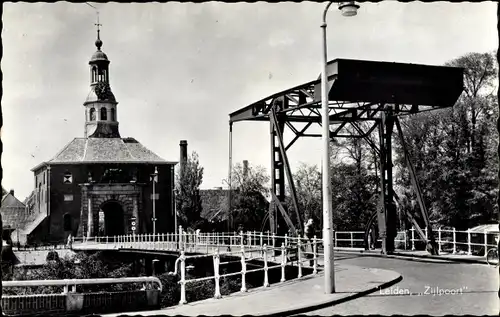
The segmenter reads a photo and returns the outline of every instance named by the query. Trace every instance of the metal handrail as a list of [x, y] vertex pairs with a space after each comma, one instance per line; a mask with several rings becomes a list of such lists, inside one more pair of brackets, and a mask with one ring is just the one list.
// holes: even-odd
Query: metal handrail
[[[147, 234], [118, 236], [114, 237], [102, 237], [80, 238], [72, 239], [76, 246], [78, 245], [77, 241], [82, 240], [84, 244], [92, 245], [95, 244], [103, 244], [110, 245], [111, 248], [134, 248], [140, 243], [140, 249], [169, 250], [175, 251], [184, 250], [195, 252], [199, 252], [210, 253], [209, 246], [229, 247], [238, 247], [244, 239], [246, 248], [258, 248], [265, 244], [270, 246], [275, 246], [276, 240], [284, 240], [286, 245], [293, 243], [298, 241], [299, 237], [289, 236], [288, 235], [280, 236], [273, 234], [253, 231], [236, 233], [232, 232], [212, 233], [194, 232], [188, 233], [179, 228], [179, 233], [155, 234], [157, 235]], [[496, 246], [488, 242], [488, 236], [498, 234], [494, 232], [484, 232], [484, 242], [472, 242], [471, 234], [482, 234], [477, 232], [452, 230], [438, 228], [433, 232], [437, 235], [435, 238], [441, 251], [442, 245], [453, 243], [453, 253], [456, 253], [457, 245], [468, 245], [468, 253], [471, 254], [473, 246], [480, 246], [485, 247], [485, 257], [487, 249]], [[335, 248], [339, 248], [361, 249], [365, 247], [364, 231], [334, 231]], [[409, 230], [399, 232], [404, 238], [394, 240], [399, 243], [404, 243], [404, 249], [415, 250], [415, 242], [426, 241], [417, 236], [416, 238], [414, 227]], [[457, 240], [456, 237], [461, 234], [467, 234], [466, 241]], [[442, 235], [453, 234], [453, 241], [442, 237]], [[343, 235], [350, 235], [345, 239]], [[321, 245], [321, 240], [317, 242]], [[380, 242], [381, 238], [376, 240]], [[424, 229], [426, 233], [429, 231]]]
[[5, 281], [2, 282], [2, 288], [15, 287], [25, 287], [48, 286], [64, 286], [66, 291], [69, 286], [85, 285], [108, 284], [138, 283], [143, 283], [152, 284], [156, 283], [160, 292], [162, 291], [162, 285], [160, 280], [156, 277], [127, 277], [123, 278], [107, 278], [85, 279], [73, 279], [51, 280], [27, 280]]

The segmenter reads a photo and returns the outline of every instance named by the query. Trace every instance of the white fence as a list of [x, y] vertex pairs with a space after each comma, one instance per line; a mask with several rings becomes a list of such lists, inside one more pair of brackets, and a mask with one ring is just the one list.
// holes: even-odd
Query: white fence
[[[250, 254], [257, 255], [248, 257], [248, 246], [244, 245], [243, 233], [239, 236], [226, 236], [236, 242], [239, 237], [239, 251], [231, 251], [220, 254], [217, 248], [213, 254], [185, 256], [185, 251], [181, 251], [181, 256], [175, 261], [175, 271], [170, 273], [175, 275], [180, 274], [180, 305], [187, 304], [186, 291], [186, 286], [192, 283], [200, 281], [214, 280], [215, 284], [214, 293], [214, 299], [222, 298], [221, 291], [220, 279], [226, 277], [241, 276], [241, 285], [240, 292], [247, 292], [246, 275], [253, 272], [263, 271], [263, 276], [262, 287], [270, 287], [268, 271], [274, 269], [281, 269], [281, 274], [280, 283], [286, 282], [286, 269], [287, 265], [297, 265], [298, 273], [296, 279], [300, 279], [303, 275], [302, 269], [306, 261], [312, 262], [313, 275], [318, 273], [318, 254], [317, 249], [318, 241], [315, 237], [311, 242], [304, 242], [305, 239], [296, 239], [296, 245], [287, 247], [284, 241], [280, 247], [270, 247], [266, 244], [251, 247]], [[214, 275], [205, 277], [190, 279], [186, 279], [186, 262], [195, 259], [206, 258], [212, 257], [214, 271]], [[228, 256], [239, 257], [240, 261], [232, 261], [241, 263], [241, 271], [223, 274], [220, 274], [220, 266], [232, 262], [221, 262], [221, 256]], [[247, 266], [251, 260], [263, 260], [263, 266], [253, 269], [248, 269]], [[256, 235], [247, 234], [249, 238], [246, 242], [256, 241]], [[280, 255], [277, 260], [275, 251], [280, 251]], [[214, 240], [209, 240], [218, 244], [218, 237]], [[213, 237], [204, 236], [205, 239], [212, 239]], [[310, 252], [306, 251], [308, 247], [312, 250]], [[207, 244], [211, 242], [204, 242]]]
[[[220, 251], [231, 251], [233, 247], [239, 247], [243, 243], [247, 249], [254, 248], [260, 248], [264, 245], [274, 248], [279, 246], [278, 241], [284, 242], [287, 247], [289, 241], [296, 242], [297, 238], [289, 236], [278, 236], [274, 234], [259, 232], [233, 233], [215, 232], [211, 233], [197, 232], [186, 232], [179, 228], [179, 233], [160, 233], [155, 235], [149, 234], [115, 236], [111, 237], [73, 238], [71, 244], [74, 249], [118, 249], [122, 248], [131, 249], [177, 251], [182, 250], [188, 253], [211, 253], [216, 249]], [[498, 236], [498, 232], [484, 232], [480, 233], [469, 230], [465, 231], [437, 228], [434, 232], [434, 237], [440, 252], [446, 252], [456, 254], [461, 254], [486, 256], [488, 250], [496, 246], [495, 240]], [[344, 249], [365, 249], [364, 231], [334, 231], [334, 247], [339, 250]], [[411, 228], [410, 230], [399, 232], [395, 240], [397, 249], [408, 250], [425, 250], [425, 240], [421, 239], [415, 229]], [[425, 227], [424, 234], [428, 238], [428, 231]]]

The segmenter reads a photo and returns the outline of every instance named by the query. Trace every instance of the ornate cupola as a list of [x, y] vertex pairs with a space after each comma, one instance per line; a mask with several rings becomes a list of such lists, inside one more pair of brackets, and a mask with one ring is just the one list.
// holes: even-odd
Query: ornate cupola
[[95, 43], [97, 50], [92, 56], [89, 62], [90, 68], [90, 86], [91, 90], [84, 104], [85, 108], [85, 138], [120, 138], [118, 127], [117, 114], [117, 103], [109, 84], [109, 66], [110, 62], [105, 53], [101, 51], [102, 43], [100, 36], [100, 28], [101, 24], [97, 20], [97, 39]]

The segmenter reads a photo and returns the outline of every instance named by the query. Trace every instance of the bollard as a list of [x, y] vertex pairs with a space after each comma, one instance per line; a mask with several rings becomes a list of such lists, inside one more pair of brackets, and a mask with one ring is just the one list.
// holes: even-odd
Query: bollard
[[242, 271], [241, 269], [242, 277], [242, 285], [240, 290], [241, 292], [245, 292], [247, 291], [246, 284], [246, 268], [245, 253], [244, 246], [245, 245], [241, 244], [241, 261]]
[[215, 291], [214, 298], [218, 299], [221, 298], [220, 288], [220, 284], [219, 265], [219, 253], [217, 248], [213, 257], [214, 272], [215, 286]]
[[281, 257], [282, 255], [281, 262], [281, 278], [280, 282], [285, 282], [285, 273], [286, 255], [286, 250], [285, 245], [286, 244], [282, 243], [281, 250]]
[[297, 241], [297, 256], [298, 274], [298, 278], [301, 278], [302, 276], [302, 268], [301, 251], [301, 247], [302, 245], [300, 237]]
[[181, 251], [180, 262], [181, 270], [180, 268], [181, 277], [180, 281], [181, 289], [180, 300], [179, 305], [183, 305], [187, 303], [186, 298], [186, 289], [185, 285], [186, 283], [185, 278], [186, 268], [185, 259], [185, 255], [184, 251]]
[[313, 274], [316, 275], [317, 273], [317, 240], [316, 235], [314, 235], [313, 240]]
[[350, 238], [351, 248], [355, 247], [354, 246], [353, 233], [354, 232], [350, 232]]
[[468, 239], [467, 237], [468, 251], [468, 255], [471, 255], [472, 251], [471, 253], [471, 236], [470, 227], [467, 231], [467, 235]]
[[268, 279], [268, 269], [267, 252], [267, 246], [268, 245], [264, 244], [263, 248], [262, 248], [264, 256], [264, 287], [269, 287], [270, 285]]
[[454, 226], [453, 229], [453, 254], [456, 254], [456, 230]]

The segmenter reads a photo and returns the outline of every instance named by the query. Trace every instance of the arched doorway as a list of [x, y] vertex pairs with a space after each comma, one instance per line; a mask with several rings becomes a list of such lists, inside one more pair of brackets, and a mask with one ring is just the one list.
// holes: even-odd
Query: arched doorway
[[99, 214], [99, 233], [108, 236], [112, 236], [121, 235], [125, 234], [124, 217], [124, 213], [121, 204], [115, 201], [108, 201], [103, 204], [100, 209]]

